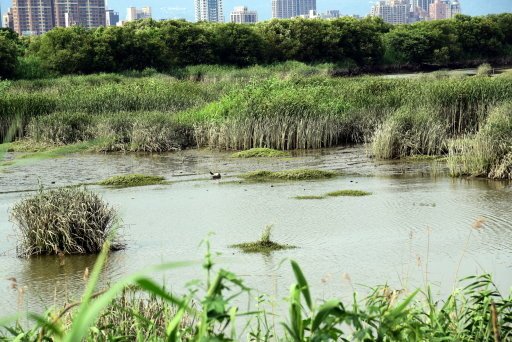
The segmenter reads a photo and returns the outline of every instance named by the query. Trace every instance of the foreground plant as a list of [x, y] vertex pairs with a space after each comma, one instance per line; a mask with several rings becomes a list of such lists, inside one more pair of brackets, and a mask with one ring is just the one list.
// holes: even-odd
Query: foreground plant
[[124, 248], [117, 238], [117, 225], [118, 221], [116, 211], [101, 199], [100, 196], [81, 187], [48, 190], [40, 189], [35, 196], [26, 198], [15, 204], [11, 211], [11, 218], [17, 229], [18, 240], [17, 251], [18, 256], [25, 257], [40, 255], [96, 254], [100, 252], [105, 242], [110, 238], [112, 239], [111, 250]]
[[[129, 276], [101, 291], [94, 292], [110, 249], [108, 242], [104, 247], [93, 270], [81, 301], [67, 306], [62, 310], [45, 315], [27, 314], [34, 323], [28, 328], [18, 323], [0, 330], [0, 341], [126, 341], [141, 340], [164, 341], [237, 341], [241, 340], [262, 341], [441, 341], [509, 341], [512, 337], [512, 296], [504, 297], [497, 289], [489, 275], [463, 279], [465, 286], [456, 290], [444, 301], [435, 301], [429, 289], [408, 293], [385, 286], [376, 287], [364, 300], [358, 300], [354, 293], [354, 303], [345, 303], [338, 299], [315, 301], [305, 276], [297, 263], [291, 260], [291, 266], [295, 279], [287, 302], [288, 318], [278, 316], [271, 320], [265, 306], [272, 305], [262, 296], [258, 297], [256, 310], [244, 311], [240, 309], [241, 296], [252, 298], [252, 291], [245, 286], [241, 278], [225, 270], [214, 267], [213, 257], [207, 241], [207, 252], [203, 264], [206, 275], [205, 283], [197, 281], [189, 282], [189, 293], [183, 296], [175, 296], [148, 276], [153, 273], [193, 265], [185, 262], [163, 264]], [[278, 321], [284, 329], [277, 329], [270, 321]], [[0, 326], [9, 324], [10, 319], [0, 319]], [[270, 236], [268, 228], [264, 235]]]

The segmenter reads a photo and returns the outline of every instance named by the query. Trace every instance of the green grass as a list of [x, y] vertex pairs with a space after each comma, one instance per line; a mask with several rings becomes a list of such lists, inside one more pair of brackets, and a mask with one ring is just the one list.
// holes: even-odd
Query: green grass
[[267, 225], [263, 231], [261, 236], [259, 240], [254, 242], [249, 242], [231, 245], [230, 248], [235, 248], [240, 250], [244, 253], [260, 253], [267, 254], [276, 251], [291, 249], [295, 249], [297, 247], [293, 246], [284, 244], [280, 244], [271, 240], [271, 236], [273, 227], [272, 225]]
[[368, 196], [372, 194], [372, 193], [364, 191], [358, 190], [340, 190], [338, 191], [330, 192], [326, 194], [326, 196], [333, 197], [357, 197]]
[[99, 185], [112, 187], [119, 188], [123, 188], [144, 186], [164, 184], [168, 184], [164, 177], [138, 174], [131, 174], [129, 175], [117, 175], [102, 181], [98, 183]]
[[277, 157], [285, 157], [290, 155], [286, 152], [273, 149], [265, 148], [254, 148], [247, 150], [238, 152], [233, 154], [232, 156], [236, 158], [249, 158], [270, 157], [268, 158]]
[[318, 200], [325, 199], [326, 197], [326, 196], [308, 195], [304, 195], [302, 196], [298, 196], [294, 197], [295, 199], [302, 200]]
[[330, 179], [339, 175], [335, 172], [331, 171], [320, 170], [306, 169], [299, 169], [295, 170], [288, 170], [272, 172], [273, 171], [256, 171], [247, 173], [240, 176], [243, 180], [261, 182], [276, 181], [288, 181], [311, 180], [315, 180]]

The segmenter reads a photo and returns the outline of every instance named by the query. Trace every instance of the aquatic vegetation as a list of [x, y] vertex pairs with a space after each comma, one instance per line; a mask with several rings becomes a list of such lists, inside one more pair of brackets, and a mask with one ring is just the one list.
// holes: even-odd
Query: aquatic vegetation
[[457, 139], [452, 141], [450, 145], [450, 153], [448, 159], [448, 165], [453, 176], [479, 176], [497, 179], [512, 179], [512, 103], [508, 103], [495, 107], [478, 133], [463, 139]]
[[18, 237], [17, 252], [18, 256], [23, 257], [42, 255], [93, 254], [99, 253], [107, 239], [113, 239], [112, 249], [116, 250], [124, 247], [117, 238], [118, 219], [116, 211], [106, 203], [96, 194], [83, 188], [76, 187], [51, 190], [41, 189], [35, 196], [26, 198], [15, 204], [11, 211], [11, 219], [17, 228], [16, 232]]
[[282, 157], [289, 156], [289, 154], [283, 151], [275, 150], [276, 149], [262, 148], [254, 148], [247, 150], [238, 152], [233, 154], [232, 156], [236, 158], [248, 158], [269, 157]]
[[247, 173], [240, 176], [242, 178], [248, 181], [258, 181], [262, 182], [269, 181], [289, 181], [308, 180], [312, 180], [329, 179], [338, 176], [337, 172], [323, 170], [303, 169], [299, 169], [297, 170], [293, 170], [275, 171], [277, 172], [269, 171], [256, 171]]
[[230, 247], [238, 249], [245, 253], [269, 253], [275, 251], [291, 249], [297, 248], [295, 246], [287, 245], [280, 244], [271, 240], [273, 225], [267, 225], [264, 229], [259, 240], [254, 242], [250, 242], [231, 245]]
[[167, 183], [164, 177], [158, 176], [147, 175], [137, 174], [131, 174], [127, 175], [117, 175], [104, 180], [98, 183], [99, 185], [120, 188], [135, 187], [153, 185], [165, 184]]
[[357, 197], [368, 196], [372, 194], [372, 193], [364, 191], [358, 190], [340, 190], [338, 191], [330, 192], [326, 194], [326, 196], [333, 197], [344, 197], [342, 196], [351, 197]]
[[[271, 302], [264, 296], [259, 297], [255, 308], [240, 310], [239, 303], [248, 301], [254, 295], [241, 277], [223, 269], [216, 271], [213, 258], [207, 241], [208, 248], [203, 265], [206, 275], [206, 282], [194, 281], [188, 282], [188, 293], [180, 296], [169, 292], [165, 287], [155, 283], [151, 276], [155, 273], [188, 266], [193, 263], [170, 263], [148, 268], [141, 272], [129, 276], [103, 290], [95, 291], [110, 248], [107, 242], [88, 278], [87, 287], [80, 301], [68, 305], [61, 311], [38, 315], [30, 314], [34, 319], [31, 327], [17, 323], [0, 330], [0, 340], [11, 340], [23, 335], [23, 341], [54, 340], [72, 341], [87, 340], [136, 340], [141, 337], [157, 341], [244, 340], [267, 341], [271, 340], [294, 341], [332, 340], [355, 341], [428, 341], [442, 339], [457, 341], [508, 341], [512, 336], [512, 295], [505, 296], [500, 293], [489, 275], [465, 278], [453, 292], [444, 301], [434, 298], [429, 286], [424, 290], [410, 292], [383, 286], [376, 287], [362, 300], [354, 294], [354, 302], [344, 302], [337, 298], [326, 300], [317, 300], [307, 279], [297, 262], [290, 261], [295, 280], [283, 305], [288, 306], [288, 316], [275, 314], [275, 303]], [[2, 325], [8, 325], [13, 319], [0, 319]], [[241, 322], [246, 325], [242, 333], [236, 329]], [[284, 329], [276, 329], [278, 324], [282, 325]]]
[[303, 196], [298, 196], [294, 197], [295, 199], [302, 200], [319, 200], [327, 198], [325, 197], [327, 196], [313, 195], [301, 195]]
[[373, 156], [379, 159], [390, 159], [401, 158], [414, 155], [441, 155], [446, 149], [446, 143], [448, 135], [448, 127], [437, 116], [435, 112], [425, 109], [401, 108], [391, 116], [375, 131], [372, 143], [372, 148]]

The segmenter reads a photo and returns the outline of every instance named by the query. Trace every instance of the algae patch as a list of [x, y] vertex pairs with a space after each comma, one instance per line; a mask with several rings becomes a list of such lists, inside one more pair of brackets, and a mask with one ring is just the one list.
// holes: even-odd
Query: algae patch
[[268, 158], [285, 157], [289, 156], [289, 153], [282, 151], [277, 150], [268, 148], [254, 148], [247, 150], [238, 152], [233, 154], [232, 157], [237, 158], [261, 158], [266, 157]]
[[128, 175], [119, 175], [111, 177], [98, 183], [98, 185], [120, 188], [134, 187], [154, 185], [165, 184], [169, 184], [164, 177], [158, 176], [154, 176], [138, 174], [132, 174]]
[[319, 170], [307, 169], [299, 169], [297, 170], [293, 170], [275, 171], [277, 172], [269, 171], [256, 171], [247, 173], [240, 176], [243, 180], [261, 182], [270, 181], [287, 181], [310, 180], [317, 180], [335, 178], [338, 174], [332, 171]]
[[342, 196], [349, 197], [357, 197], [368, 196], [372, 194], [372, 193], [364, 191], [358, 190], [341, 190], [332, 192], [326, 194], [326, 196], [333, 197], [344, 197]]

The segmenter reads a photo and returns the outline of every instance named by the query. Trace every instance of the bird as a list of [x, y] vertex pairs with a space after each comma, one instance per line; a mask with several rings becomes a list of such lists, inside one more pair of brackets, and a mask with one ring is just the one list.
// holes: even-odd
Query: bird
[[214, 173], [210, 171], [211, 176], [213, 180], [217, 180], [222, 178], [221, 174], [219, 173]]

